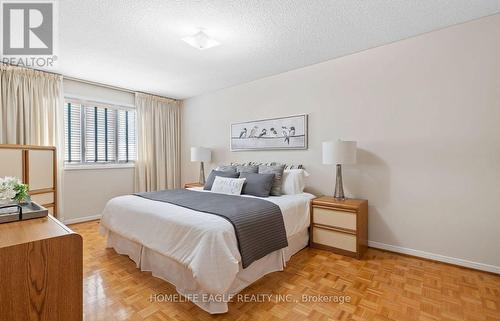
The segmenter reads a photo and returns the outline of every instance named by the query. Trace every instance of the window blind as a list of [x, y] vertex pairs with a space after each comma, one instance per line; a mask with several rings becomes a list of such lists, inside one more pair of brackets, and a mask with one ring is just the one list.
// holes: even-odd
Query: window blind
[[85, 158], [86, 162], [114, 162], [116, 159], [115, 145], [116, 147], [116, 139], [115, 135], [116, 131], [116, 124], [115, 120], [116, 116], [116, 111], [108, 108], [96, 107], [85, 107], [85, 133], [86, 139]]
[[136, 139], [135, 124], [136, 118], [134, 110], [125, 109], [114, 106], [105, 106], [101, 105], [95, 106], [83, 103], [67, 102], [65, 106], [65, 138], [66, 144], [65, 157], [65, 161], [69, 163], [102, 163], [133, 162], [136, 158]]
[[127, 162], [131, 160], [135, 160], [136, 156], [136, 152], [135, 148], [136, 144], [135, 125], [135, 112], [124, 110], [117, 110], [118, 123], [117, 121], [119, 130], [117, 138], [118, 140], [118, 160], [121, 162]]
[[78, 163], [81, 162], [81, 135], [82, 133], [81, 128], [82, 124], [81, 117], [81, 105], [73, 103], [67, 103], [64, 115], [65, 133], [65, 162], [74, 162]]

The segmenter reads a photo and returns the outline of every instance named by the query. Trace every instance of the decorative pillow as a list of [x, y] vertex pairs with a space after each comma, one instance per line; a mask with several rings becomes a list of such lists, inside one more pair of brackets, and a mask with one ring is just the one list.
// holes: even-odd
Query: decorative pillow
[[244, 178], [229, 178], [218, 176], [216, 176], [211, 189], [212, 192], [233, 195], [240, 195], [244, 184], [246, 179]]
[[273, 184], [271, 190], [270, 195], [275, 196], [280, 196], [281, 194], [282, 178], [285, 165], [274, 165], [272, 166], [260, 165], [258, 169], [258, 173], [261, 174], [270, 174], [270, 173], [274, 174]]
[[221, 165], [216, 168], [217, 171], [232, 172], [236, 172], [237, 170], [236, 166], [232, 165]]
[[285, 170], [292, 169], [304, 169], [304, 166], [301, 164], [285, 164]]
[[240, 173], [228, 171], [220, 171], [212, 170], [204, 186], [204, 190], [211, 190], [215, 179], [217, 176], [231, 178], [238, 178]]
[[236, 167], [236, 171], [240, 173], [258, 173], [258, 166], [256, 165], [239, 165]]
[[235, 166], [242, 165], [247, 165], [245, 166], [254, 165], [258, 165], [256, 166], [264, 165], [268, 166], [283, 165], [285, 166], [285, 170], [288, 169], [304, 169], [304, 166], [301, 164], [288, 164], [276, 162], [265, 162], [267, 163], [261, 162], [250, 162], [246, 163], [240, 164], [235, 163], [231, 163], [231, 165]]
[[309, 175], [305, 170], [301, 169], [289, 169], [284, 171], [283, 176], [282, 189], [282, 193], [286, 195], [290, 195], [303, 193], [305, 186], [305, 178], [309, 176]]
[[240, 174], [240, 178], [246, 178], [246, 180], [242, 190], [242, 194], [246, 194], [255, 196], [260, 197], [269, 197], [273, 182], [274, 178], [274, 174], [270, 173], [271, 174], [263, 174], [243, 172]]

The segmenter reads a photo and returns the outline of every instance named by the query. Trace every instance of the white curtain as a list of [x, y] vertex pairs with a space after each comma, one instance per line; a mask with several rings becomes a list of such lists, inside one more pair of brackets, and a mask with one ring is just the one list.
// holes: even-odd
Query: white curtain
[[[62, 76], [26, 68], [0, 64], [0, 144], [55, 146], [57, 150], [58, 169], [57, 174], [58, 199], [62, 201], [63, 179], [62, 162], [64, 155], [63, 95], [62, 90]], [[57, 211], [58, 217], [62, 218], [63, 209], [62, 202], [59, 202]]]
[[175, 100], [136, 92], [135, 99], [137, 114], [137, 158], [135, 170], [135, 192], [154, 191], [163, 189], [180, 188], [180, 102]]
[[62, 103], [61, 98], [62, 76], [30, 69], [1, 64], [0, 69], [0, 144], [40, 145], [61, 147], [60, 132], [62, 124]]

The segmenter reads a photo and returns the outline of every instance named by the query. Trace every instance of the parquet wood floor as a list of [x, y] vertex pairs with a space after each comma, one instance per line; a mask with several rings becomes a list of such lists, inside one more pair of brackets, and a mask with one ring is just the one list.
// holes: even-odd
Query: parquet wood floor
[[[85, 321], [142, 320], [242, 320], [354, 320], [358, 321], [371, 320], [447, 320], [451, 321], [462, 320], [487, 321], [500, 320], [500, 276], [373, 249], [369, 249], [363, 260], [359, 261], [324, 251], [309, 248], [301, 251], [292, 258], [285, 271], [270, 274], [243, 291], [243, 294], [271, 294], [290, 295], [299, 299], [299, 303], [281, 302], [234, 302], [229, 305], [229, 313], [221, 315], [210, 315], [191, 303], [151, 302], [151, 296], [157, 294], [176, 294], [175, 288], [170, 284], [136, 268], [134, 263], [127, 257], [116, 253], [111, 249], [105, 249], [105, 239], [98, 234], [98, 222], [94, 221], [69, 226], [75, 231], [81, 234], [84, 240], [84, 317]], [[342, 295], [351, 296], [351, 303], [317, 302], [301, 302], [302, 294]]]

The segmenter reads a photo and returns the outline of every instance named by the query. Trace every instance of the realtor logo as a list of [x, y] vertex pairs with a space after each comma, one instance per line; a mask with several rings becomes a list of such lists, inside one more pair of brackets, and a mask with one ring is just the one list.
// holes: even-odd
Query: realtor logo
[[54, 10], [52, 2], [16, 2], [2, 2], [3, 55], [52, 55], [54, 47]]

